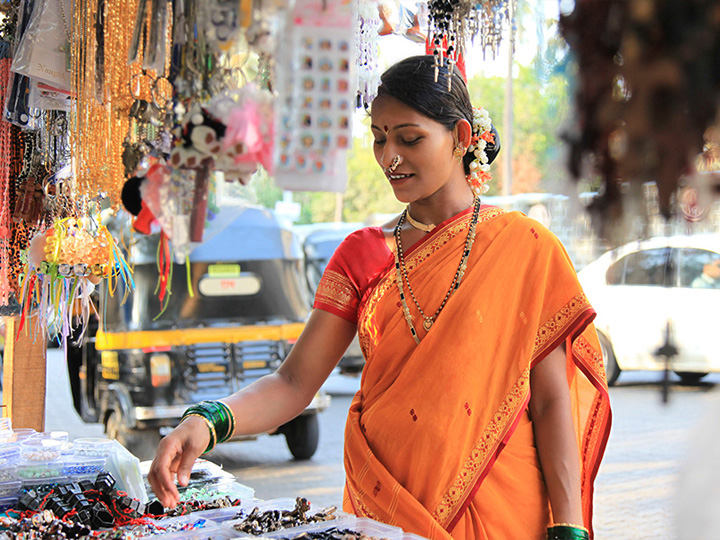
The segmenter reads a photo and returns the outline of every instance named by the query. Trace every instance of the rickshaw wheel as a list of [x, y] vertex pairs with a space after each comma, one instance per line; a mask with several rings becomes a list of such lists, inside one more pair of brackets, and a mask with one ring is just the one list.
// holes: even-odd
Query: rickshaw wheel
[[112, 410], [108, 416], [105, 425], [107, 437], [116, 440], [142, 461], [154, 458], [161, 437], [158, 429], [131, 429], [124, 425], [120, 411]]
[[289, 449], [291, 453], [296, 460], [306, 460], [311, 458], [317, 450], [319, 439], [319, 425], [316, 412], [299, 416], [284, 425], [280, 428], [280, 432], [284, 434]]

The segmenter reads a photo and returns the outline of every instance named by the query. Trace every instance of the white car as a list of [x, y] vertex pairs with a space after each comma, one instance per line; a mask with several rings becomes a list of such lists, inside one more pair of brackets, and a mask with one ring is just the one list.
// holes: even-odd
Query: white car
[[628, 244], [610, 251], [585, 267], [578, 274], [582, 285], [591, 303], [597, 312], [595, 323], [602, 346], [609, 385], [613, 385], [622, 370], [664, 370], [666, 360], [657, 352], [665, 343], [669, 332], [670, 342], [678, 351], [670, 366], [685, 382], [697, 382], [708, 373], [720, 371], [720, 234], [663, 237]]

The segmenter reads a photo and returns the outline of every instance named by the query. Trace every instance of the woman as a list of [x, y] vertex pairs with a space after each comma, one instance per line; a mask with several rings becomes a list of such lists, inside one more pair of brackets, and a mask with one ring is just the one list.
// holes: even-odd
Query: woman
[[365, 228], [349, 236], [337, 250], [322, 279], [307, 327], [279, 371], [220, 402], [191, 409], [188, 417], [162, 442], [148, 477], [156, 494], [166, 506], [176, 503], [178, 495], [172, 475], [185, 485], [193, 461], [213, 441], [232, 431], [227, 412], [235, 413], [234, 434], [261, 433], [284, 423], [304, 410], [358, 331], [366, 361], [360, 389], [351, 406], [345, 431], [345, 510], [379, 520], [432, 539], [495, 539], [588, 538], [583, 528], [591, 529], [593, 483], [608, 435], [610, 414], [600, 348], [591, 321], [595, 314], [583, 294], [570, 261], [558, 240], [538, 223], [518, 213], [480, 205], [477, 193], [488, 178], [487, 168], [498, 147], [487, 113], [473, 111], [463, 79], [441, 67], [436, 82], [433, 57], [412, 57], [386, 70], [371, 112], [375, 155], [399, 200], [409, 205], [404, 213], [381, 228]]

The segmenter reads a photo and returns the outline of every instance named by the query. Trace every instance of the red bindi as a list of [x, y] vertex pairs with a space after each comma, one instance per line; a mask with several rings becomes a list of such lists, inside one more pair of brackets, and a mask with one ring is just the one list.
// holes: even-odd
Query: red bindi
[[387, 125], [385, 125], [384, 128], [384, 132], [387, 134], [389, 131], [389, 129]]

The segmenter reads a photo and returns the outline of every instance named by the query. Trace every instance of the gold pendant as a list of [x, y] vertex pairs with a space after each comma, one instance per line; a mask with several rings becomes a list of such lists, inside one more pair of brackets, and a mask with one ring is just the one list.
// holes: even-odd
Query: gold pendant
[[425, 318], [423, 322], [423, 328], [426, 330], [424, 331], [429, 331], [431, 328], [434, 322], [432, 318]]

